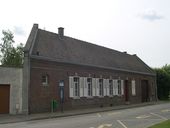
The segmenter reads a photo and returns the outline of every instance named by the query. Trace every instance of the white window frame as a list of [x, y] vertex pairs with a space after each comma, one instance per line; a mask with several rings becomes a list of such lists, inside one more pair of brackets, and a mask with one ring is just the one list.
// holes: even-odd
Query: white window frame
[[[48, 86], [49, 82], [49, 75], [45, 74], [47, 75], [42, 75], [41, 80], [43, 86]], [[44, 78], [43, 79], [43, 77], [44, 77]]]
[[118, 96], [122, 95], [121, 94], [121, 80], [119, 80], [121, 79], [117, 80], [117, 84], [118, 92]]
[[[73, 77], [73, 90], [74, 92], [73, 92], [75, 98], [79, 98], [80, 97], [80, 78], [76, 76], [76, 77]], [[77, 79], [77, 81], [74, 80]], [[76, 86], [78, 86], [76, 87]], [[76, 88], [77, 88], [77, 89]]]
[[137, 81], [133, 80], [131, 82], [132, 94], [132, 96], [136, 96], [136, 82]]

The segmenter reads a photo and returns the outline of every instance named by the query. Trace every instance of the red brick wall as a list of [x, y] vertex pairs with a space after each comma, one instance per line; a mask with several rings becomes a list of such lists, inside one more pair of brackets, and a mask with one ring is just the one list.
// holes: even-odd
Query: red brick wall
[[[131, 86], [130, 86], [129, 87], [129, 102], [132, 103], [140, 103], [141, 101], [141, 80], [145, 79], [149, 81], [149, 86], [151, 86], [152, 82], [153, 82], [155, 86], [155, 77], [137, 74], [124, 72], [120, 72], [116, 71], [97, 68], [85, 66], [82, 66], [67, 64], [52, 62], [45, 61], [33, 59], [31, 59], [30, 85], [29, 102], [29, 110], [31, 113], [42, 112], [47, 112], [51, 110], [51, 108], [50, 103], [52, 99], [55, 99], [59, 101], [59, 82], [60, 80], [64, 80], [65, 86], [64, 85], [65, 94], [64, 105], [64, 109], [74, 109], [81, 108], [96, 107], [100, 107], [101, 105], [106, 106], [125, 104], [125, 98], [123, 95], [122, 97], [116, 96], [112, 98], [108, 97], [101, 98], [95, 97], [94, 97], [90, 99], [86, 98], [74, 99], [69, 98], [69, 76], [73, 75], [77, 72], [78, 76], [88, 77], [91, 73], [91, 77], [98, 78], [102, 77], [103, 78], [110, 78], [111, 75], [113, 80], [114, 79], [118, 79], [119, 77], [124, 80], [128, 79], [129, 86], [130, 85], [131, 85], [131, 80], [134, 79], [136, 80], [136, 96], [132, 96], [131, 90]], [[48, 74], [49, 76], [49, 85], [47, 86], [43, 86], [42, 87], [41, 78], [43, 74]], [[154, 100], [155, 95], [156, 94], [152, 95], [151, 90], [155, 88], [150, 88], [150, 92], [149, 93], [150, 97], [152, 96]], [[61, 110], [60, 109], [59, 107], [57, 111]]]

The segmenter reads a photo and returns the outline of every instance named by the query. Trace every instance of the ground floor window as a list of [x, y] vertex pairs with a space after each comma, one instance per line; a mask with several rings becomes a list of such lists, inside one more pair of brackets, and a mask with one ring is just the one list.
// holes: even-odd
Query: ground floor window
[[88, 96], [92, 96], [92, 78], [87, 78], [87, 82], [88, 92]]
[[104, 92], [103, 83], [103, 79], [99, 79], [99, 96], [104, 96]]
[[78, 77], [74, 77], [73, 81], [74, 87], [74, 96], [79, 97], [80, 95], [80, 89], [79, 78]]
[[113, 95], [113, 80], [109, 80], [109, 95]]
[[121, 95], [121, 80], [118, 80], [118, 95]]

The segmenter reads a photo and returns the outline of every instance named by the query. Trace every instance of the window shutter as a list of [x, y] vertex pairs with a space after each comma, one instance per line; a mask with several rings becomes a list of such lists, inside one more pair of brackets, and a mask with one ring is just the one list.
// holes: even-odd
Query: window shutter
[[124, 80], [121, 80], [121, 95], [124, 95]]
[[104, 94], [105, 97], [107, 94], [107, 86], [106, 79], [104, 79], [103, 82]]
[[96, 82], [95, 78], [92, 78], [92, 92], [93, 90], [92, 95], [95, 96], [96, 96]]
[[87, 97], [88, 95], [88, 88], [87, 83], [87, 79], [88, 78], [84, 77], [84, 96]]
[[74, 93], [73, 82], [73, 77], [71, 75], [69, 78], [69, 95], [70, 97], [74, 97]]
[[108, 93], [110, 92], [109, 85], [109, 79], [106, 79], [106, 86], [107, 96], [111, 95]]
[[99, 78], [96, 78], [96, 96], [99, 96]]
[[136, 95], [136, 89], [135, 80], [132, 80], [131, 85], [132, 83], [132, 94], [133, 96]]
[[84, 91], [83, 93], [84, 84], [84, 78], [82, 77], [80, 77], [80, 97], [84, 97], [83, 96]]
[[115, 95], [118, 95], [118, 80], [115, 80]]

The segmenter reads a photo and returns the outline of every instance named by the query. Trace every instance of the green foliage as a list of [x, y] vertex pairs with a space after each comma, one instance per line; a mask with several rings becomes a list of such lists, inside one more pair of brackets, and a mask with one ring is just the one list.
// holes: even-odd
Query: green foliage
[[0, 50], [1, 52], [0, 57], [0, 61], [2, 66], [11, 66], [18, 67], [22, 66], [23, 62], [23, 45], [21, 42], [18, 46], [14, 47], [13, 44], [16, 42], [13, 39], [14, 37], [11, 31], [9, 30], [5, 31], [4, 29], [2, 32], [3, 35], [2, 42], [0, 42]]
[[170, 120], [166, 120], [168, 121], [165, 121], [161, 123], [154, 125], [148, 128], [170, 128]]
[[155, 68], [154, 70], [156, 71], [157, 77], [157, 88], [158, 98], [160, 99], [164, 99], [162, 100], [168, 99], [170, 92], [170, 65], [167, 65], [167, 64], [161, 68]]

